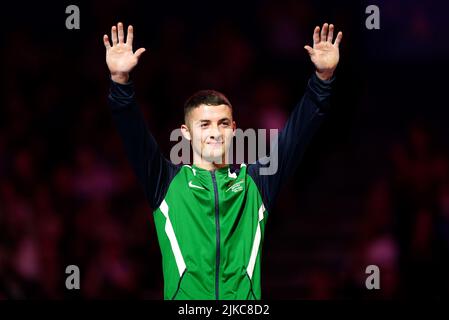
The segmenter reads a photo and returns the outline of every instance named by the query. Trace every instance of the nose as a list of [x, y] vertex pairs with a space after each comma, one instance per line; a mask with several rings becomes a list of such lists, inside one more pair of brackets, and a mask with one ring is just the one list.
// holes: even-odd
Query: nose
[[217, 124], [213, 124], [210, 129], [210, 138], [215, 138], [213, 139], [218, 140], [220, 137], [221, 139], [221, 133], [219, 129]]

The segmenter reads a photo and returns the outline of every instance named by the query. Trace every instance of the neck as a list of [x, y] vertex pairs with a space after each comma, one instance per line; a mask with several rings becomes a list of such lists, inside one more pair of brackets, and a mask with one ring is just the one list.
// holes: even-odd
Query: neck
[[208, 161], [200, 158], [201, 159], [194, 159], [193, 164], [198, 167], [206, 170], [211, 171], [228, 166], [229, 164], [224, 161], [222, 159], [221, 163], [216, 163], [212, 161]]

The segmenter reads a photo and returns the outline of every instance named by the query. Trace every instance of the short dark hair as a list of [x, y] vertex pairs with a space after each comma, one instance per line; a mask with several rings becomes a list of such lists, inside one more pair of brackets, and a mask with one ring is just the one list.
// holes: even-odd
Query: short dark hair
[[188, 114], [195, 108], [198, 107], [202, 104], [213, 106], [226, 105], [232, 108], [231, 104], [227, 98], [223, 93], [213, 90], [200, 90], [195, 93], [190, 97], [187, 100], [184, 105], [184, 116], [185, 122]]

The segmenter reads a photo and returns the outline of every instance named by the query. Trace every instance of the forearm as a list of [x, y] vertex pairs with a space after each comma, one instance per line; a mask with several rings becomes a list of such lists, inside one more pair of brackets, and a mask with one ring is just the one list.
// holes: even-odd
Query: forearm
[[309, 81], [305, 92], [300, 102], [296, 105], [279, 136], [278, 145], [279, 169], [280, 179], [283, 180], [295, 170], [301, 159], [310, 141], [320, 126], [329, 107], [331, 88], [334, 78], [328, 81], [323, 81], [313, 74]]
[[[320, 126], [324, 118], [326, 112], [329, 106], [329, 101], [333, 79], [329, 81], [321, 81], [313, 74], [309, 81], [304, 95], [301, 100], [295, 107], [289, 117], [286, 124], [280, 133], [276, 144], [271, 149], [269, 162], [260, 163], [260, 158], [256, 163], [249, 166], [249, 173], [253, 178], [261, 191], [268, 210], [269, 212], [284, 182], [294, 173], [309, 143]], [[277, 168], [273, 174], [261, 175], [259, 171], [261, 167], [268, 167], [268, 166]], [[276, 160], [276, 164], [272, 163]]]
[[327, 112], [330, 106], [330, 99], [334, 82], [335, 82], [335, 76], [332, 74], [328, 75], [325, 80], [323, 75], [320, 76], [316, 71], [310, 78], [307, 85], [305, 93], [303, 98], [307, 98], [312, 100], [312, 105], [320, 110], [320, 112]]
[[160, 170], [161, 168], [159, 148], [154, 138], [149, 131], [146, 124], [143, 116], [136, 102], [134, 90], [132, 83], [122, 84], [114, 82], [111, 77], [111, 82], [110, 93], [108, 97], [108, 102], [111, 109], [112, 117], [124, 147], [128, 159], [131, 164], [135, 174], [144, 189], [147, 199], [151, 202], [152, 197], [149, 168], [150, 165], [152, 170]]

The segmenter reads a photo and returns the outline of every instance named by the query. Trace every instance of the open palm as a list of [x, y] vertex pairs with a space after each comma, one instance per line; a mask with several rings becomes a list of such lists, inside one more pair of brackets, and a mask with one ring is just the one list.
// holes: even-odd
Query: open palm
[[334, 42], [332, 44], [334, 29], [334, 25], [325, 23], [322, 28], [320, 33], [320, 27], [318, 26], [314, 29], [313, 38], [313, 48], [307, 45], [304, 47], [308, 52], [312, 61], [316, 68], [318, 76], [323, 79], [329, 79], [332, 75], [339, 61], [339, 44], [342, 38], [342, 32], [339, 32]]
[[134, 52], [132, 47], [133, 39], [133, 28], [130, 24], [128, 28], [126, 43], [124, 40], [124, 32], [122, 23], [118, 23], [117, 27], [113, 25], [111, 29], [112, 47], [107, 35], [104, 35], [103, 39], [106, 50], [106, 61], [112, 77], [119, 78], [126, 80], [128, 79], [129, 72], [136, 66], [141, 55], [145, 50], [145, 48], [141, 48]]

